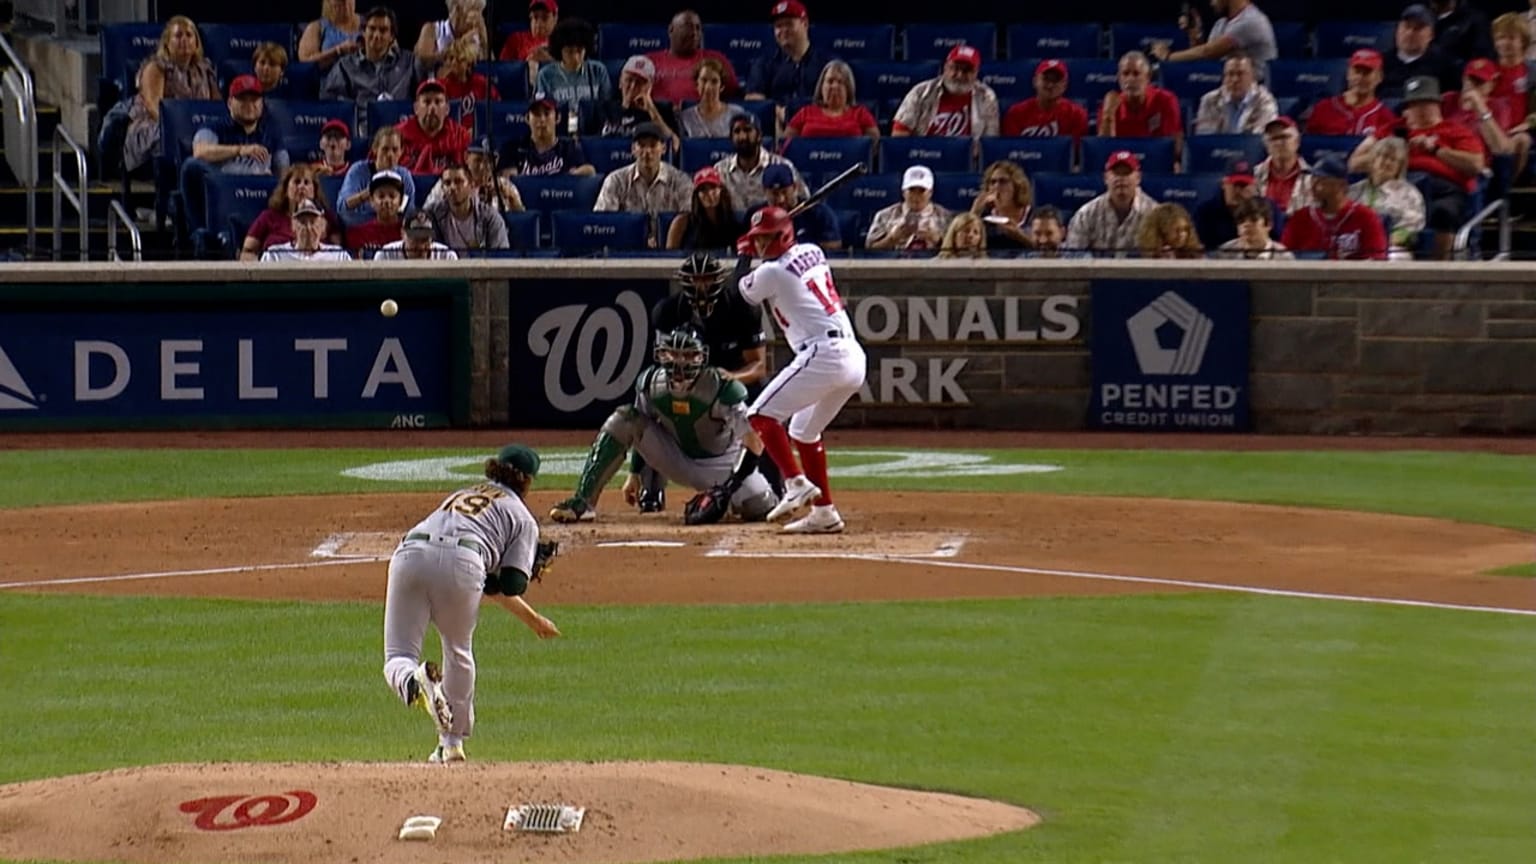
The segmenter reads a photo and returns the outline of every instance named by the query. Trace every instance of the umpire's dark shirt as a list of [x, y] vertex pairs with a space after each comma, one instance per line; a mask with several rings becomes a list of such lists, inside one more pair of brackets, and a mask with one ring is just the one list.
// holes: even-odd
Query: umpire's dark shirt
[[701, 330], [709, 350], [709, 364], [732, 372], [746, 366], [745, 351], [765, 345], [766, 340], [760, 310], [746, 301], [733, 285], [728, 284], [706, 320], [700, 321], [687, 294], [679, 290], [662, 300], [653, 308], [651, 316], [653, 331], [666, 332], [685, 325], [691, 325]]

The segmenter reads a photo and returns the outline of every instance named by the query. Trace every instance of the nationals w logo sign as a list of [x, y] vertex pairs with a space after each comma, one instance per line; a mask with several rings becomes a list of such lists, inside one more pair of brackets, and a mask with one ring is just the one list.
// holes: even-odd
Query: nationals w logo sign
[[[543, 381], [544, 395], [551, 407], [561, 412], [577, 412], [594, 403], [619, 399], [632, 388], [650, 353], [649, 312], [643, 298], [634, 290], [624, 290], [615, 297], [611, 306], [567, 305], [548, 310], [535, 319], [528, 330], [528, 346], [534, 355], [545, 358]], [[566, 391], [567, 370], [574, 373], [578, 386], [574, 391]]]

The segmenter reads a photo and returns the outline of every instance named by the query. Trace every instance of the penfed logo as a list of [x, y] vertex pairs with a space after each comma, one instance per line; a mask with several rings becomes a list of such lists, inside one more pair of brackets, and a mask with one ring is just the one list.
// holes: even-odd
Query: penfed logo
[[0, 347], [0, 410], [37, 410], [39, 401], [2, 347]]
[[[1167, 375], [1195, 375], [1200, 370], [1212, 332], [1212, 320], [1176, 293], [1168, 290], [1128, 319], [1126, 325], [1138, 365], [1144, 374]], [[1181, 331], [1177, 347], [1165, 349], [1158, 338], [1158, 331], [1171, 322]]]

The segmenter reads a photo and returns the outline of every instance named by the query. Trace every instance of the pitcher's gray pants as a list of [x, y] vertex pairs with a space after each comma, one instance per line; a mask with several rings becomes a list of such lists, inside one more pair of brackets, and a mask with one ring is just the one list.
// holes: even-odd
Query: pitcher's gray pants
[[406, 541], [393, 555], [389, 563], [384, 628], [384, 678], [403, 701], [407, 694], [407, 682], [421, 660], [422, 645], [429, 621], [439, 631], [443, 661], [443, 692], [453, 714], [452, 734], [468, 738], [474, 725], [473, 704], [476, 670], [472, 644], [485, 582], [484, 563], [479, 555], [464, 547], [429, 541]]

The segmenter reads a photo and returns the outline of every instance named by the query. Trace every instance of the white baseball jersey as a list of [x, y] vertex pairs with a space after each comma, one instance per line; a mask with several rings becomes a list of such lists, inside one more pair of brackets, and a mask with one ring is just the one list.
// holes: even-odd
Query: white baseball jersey
[[468, 537], [480, 541], [486, 553], [485, 568], [488, 573], [511, 567], [531, 576], [539, 533], [537, 522], [517, 494], [501, 484], [486, 481], [477, 485], [456, 491], [445, 499], [434, 512], [418, 523], [409, 533], [424, 533], [447, 539]]
[[761, 305], [766, 302], [792, 348], [798, 352], [803, 345], [837, 333], [852, 339], [854, 331], [844, 303], [837, 290], [824, 251], [814, 243], [800, 243], [793, 246], [777, 259], [764, 262], [740, 281], [740, 293], [750, 302]]

